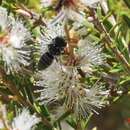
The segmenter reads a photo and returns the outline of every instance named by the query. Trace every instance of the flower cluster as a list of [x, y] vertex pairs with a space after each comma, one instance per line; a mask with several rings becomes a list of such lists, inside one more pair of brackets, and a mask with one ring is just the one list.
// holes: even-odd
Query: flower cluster
[[25, 43], [31, 39], [31, 36], [29, 32], [24, 26], [22, 21], [16, 20], [12, 17], [10, 15], [9, 17], [6, 9], [2, 7], [0, 7], [0, 18], [1, 16], [0, 25], [0, 29], [1, 27], [0, 34], [0, 52], [1, 62], [4, 62], [4, 66], [7, 73], [8, 74], [20, 71], [23, 68], [21, 67], [27, 66], [29, 65], [30, 55], [30, 51], [29, 46]]
[[[52, 6], [53, 2], [55, 5], [54, 10], [56, 15], [48, 20], [44, 27], [42, 23], [39, 27], [39, 32], [41, 32], [41, 37], [36, 39], [40, 44], [40, 56], [38, 64], [36, 70], [41, 70], [38, 71], [36, 76], [38, 79], [36, 82], [36, 86], [42, 86], [42, 89], [38, 89], [35, 91], [41, 95], [36, 99], [42, 104], [48, 106], [54, 103], [58, 104], [59, 108], [62, 108], [66, 111], [70, 111], [75, 114], [79, 118], [86, 118], [91, 111], [97, 113], [96, 108], [100, 108], [104, 106], [106, 102], [103, 99], [103, 97], [107, 97], [109, 91], [103, 90], [104, 86], [98, 82], [94, 85], [89, 85], [86, 80], [86, 76], [88, 79], [93, 73], [93, 67], [98, 66], [105, 64], [105, 58], [100, 45], [96, 45], [91, 38], [88, 38], [86, 28], [88, 27], [84, 27], [84, 22], [90, 22], [86, 18], [85, 12], [88, 6], [88, 9], [96, 7], [97, 3], [102, 2], [99, 0], [58, 0], [57, 3], [53, 0], [42, 0], [41, 4], [44, 8]], [[31, 51], [29, 46], [28, 41], [32, 39], [31, 33], [27, 29], [22, 21], [17, 18], [15, 20], [9, 12], [4, 8], [0, 6], [0, 19], [1, 17], [0, 26], [0, 62], [4, 67], [7, 73], [8, 74], [17, 73], [30, 64], [31, 56]], [[13, 130], [29, 130], [40, 121], [35, 116], [31, 116], [25, 108], [22, 113], [13, 120], [12, 127]], [[42, 20], [42, 18], [34, 19], [32, 15], [31, 19], [35, 20], [33, 28], [37, 26]], [[85, 11], [82, 10], [82, 6], [85, 6]], [[27, 9], [27, 13], [31, 14]], [[76, 23], [76, 29], [74, 28]], [[26, 8], [24, 11], [26, 12]]]
[[[63, 107], [65, 111], [64, 112], [68, 110], [72, 110], [77, 117], [81, 117], [86, 118], [90, 112], [93, 112], [98, 113], [95, 109], [96, 107], [99, 108], [103, 107], [105, 105], [105, 101], [101, 99], [104, 97], [104, 98], [107, 97], [108, 93], [108, 91], [103, 92], [103, 85], [99, 84], [94, 85], [96, 86], [89, 86], [84, 83], [82, 83], [78, 80], [74, 78], [77, 78], [73, 75], [75, 74], [72, 69], [66, 70], [63, 69], [56, 66], [56, 63], [53, 63], [51, 67], [47, 69], [47, 70], [40, 73], [39, 71], [39, 73], [42, 78], [38, 81], [36, 83], [37, 86], [43, 86], [43, 89], [35, 91], [38, 92], [40, 92], [40, 97], [37, 99], [41, 102], [40, 103], [45, 105], [48, 106], [56, 102], [59, 102], [61, 106]], [[62, 104], [60, 103], [62, 100]]]
[[[92, 68], [95, 66], [101, 65], [105, 63], [105, 60], [101, 47], [93, 44], [87, 39], [80, 39], [77, 44], [77, 45], [73, 51], [74, 55], [72, 58], [68, 53], [70, 52], [65, 52], [59, 56], [55, 56], [51, 65], [49, 65], [46, 69], [38, 71], [37, 77], [39, 77], [37, 81], [36, 82], [36, 86], [40, 86], [43, 88], [41, 89], [36, 90], [37, 93], [40, 93], [40, 97], [36, 99], [39, 100], [41, 105], [43, 104], [47, 106], [48, 106], [57, 102], [60, 110], [61, 106], [65, 111], [70, 110], [78, 117], [80, 118], [81, 117], [86, 118], [90, 112], [96, 112], [95, 108], [101, 108], [106, 102], [101, 98], [106, 97], [107, 97], [108, 93], [108, 91], [104, 92], [103, 88], [104, 88], [102, 84], [98, 84], [98, 83], [93, 86], [90, 86], [80, 80], [83, 78], [79, 71], [83, 72], [85, 75], [85, 77], [92, 73]], [[63, 29], [63, 25], [62, 24], [58, 24], [54, 26], [49, 26], [45, 29], [40, 41], [42, 55], [47, 52], [51, 55], [54, 55], [49, 52], [50, 50], [50, 45], [51, 45], [54, 44], [54, 48], [55, 48], [55, 44], [52, 42], [55, 41], [56, 36], [57, 37], [63, 37], [66, 41], [66, 34]], [[47, 58], [42, 60], [46, 60], [46, 64], [50, 57], [45, 57]], [[69, 42], [66, 47], [66, 51], [69, 47]], [[61, 44], [63, 43], [58, 43]]]

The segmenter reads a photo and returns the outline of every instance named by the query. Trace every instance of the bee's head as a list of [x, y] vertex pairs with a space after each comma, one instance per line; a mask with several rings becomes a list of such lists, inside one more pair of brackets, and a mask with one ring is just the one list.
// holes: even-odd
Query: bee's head
[[64, 38], [62, 37], [57, 37], [53, 40], [55, 40], [55, 45], [59, 47], [65, 47], [67, 44]]

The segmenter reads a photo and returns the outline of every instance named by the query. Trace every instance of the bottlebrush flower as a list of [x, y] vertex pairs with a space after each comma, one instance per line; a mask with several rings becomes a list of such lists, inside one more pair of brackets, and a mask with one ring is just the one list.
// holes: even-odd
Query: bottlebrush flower
[[[6, 9], [5, 9], [1, 7], [0, 10], [3, 10], [1, 11], [0, 12], [0, 16], [2, 16], [2, 20], [0, 21], [0, 25], [2, 29], [1, 31], [0, 40], [0, 56], [2, 57], [1, 60], [2, 61], [4, 62], [4, 66], [6, 70], [7, 74], [17, 72], [23, 67], [29, 65], [29, 63], [30, 57], [29, 59], [30, 53], [29, 46], [25, 43], [32, 38], [31, 37], [31, 36], [27, 29], [24, 26], [22, 22], [17, 20], [16, 21], [11, 17], [9, 17], [8, 18]], [[10, 19], [10, 21], [7, 20]], [[2, 21], [4, 22], [1, 22]]]
[[1, 7], [0, 8], [0, 19], [1, 17], [0, 24], [0, 32], [3, 30], [7, 29], [7, 27], [8, 29], [11, 23], [11, 17], [8, 17], [7, 10], [5, 8]]
[[[87, 117], [90, 112], [94, 112], [97, 113], [95, 109], [103, 107], [106, 102], [101, 99], [105, 96], [107, 96], [108, 92], [107, 91], [103, 91], [102, 86], [96, 84], [96, 85], [91, 87], [86, 85], [86, 84], [80, 82], [79, 77], [73, 67], [67, 68], [69, 67], [63, 66], [61, 68], [60, 64], [52, 62], [54, 63], [48, 68], [44, 70], [40, 73], [39, 74], [41, 78], [36, 82], [36, 86], [42, 86], [42, 89], [38, 89], [36, 92], [40, 93], [40, 98], [39, 96], [37, 100], [39, 100], [41, 104], [48, 106], [52, 104], [57, 102], [60, 109], [60, 107], [64, 107], [64, 111], [71, 110], [74, 114], [75, 112], [76, 116], [80, 118], [80, 117], [84, 118]], [[62, 104], [61, 102], [62, 100]]]
[[68, 85], [69, 87], [69, 80], [70, 76], [69, 74], [71, 73], [66, 72], [66, 71], [60, 64], [55, 61], [54, 61], [50, 67], [44, 70], [39, 72], [38, 75], [39, 79], [36, 83], [36, 86], [41, 86], [44, 88], [40, 90], [36, 90], [37, 93], [40, 93], [40, 97], [36, 99], [38, 100], [43, 104], [47, 105], [60, 99], [62, 99], [62, 91], [63, 93], [65, 89]]
[[41, 120], [34, 115], [31, 115], [27, 109], [23, 109], [21, 113], [13, 119], [12, 126], [12, 130], [32, 130], [36, 124], [38, 124], [40, 121]]
[[105, 58], [102, 52], [102, 48], [99, 46], [91, 44], [89, 40], [85, 39], [84, 40], [80, 40], [78, 46], [77, 52], [76, 53], [79, 58], [78, 63], [77, 61], [77, 66], [82, 68], [85, 72], [85, 69], [88, 74], [91, 73], [92, 67], [95, 66], [101, 65], [105, 63]]
[[65, 93], [65, 101], [64, 105], [68, 110], [72, 110], [77, 117], [81, 117], [85, 118], [87, 117], [89, 113], [93, 112], [98, 113], [95, 109], [103, 107], [105, 105], [105, 101], [102, 100], [104, 96], [107, 96], [108, 95], [108, 91], [106, 91], [104, 92], [102, 88], [104, 87], [101, 86], [96, 84], [95, 86], [90, 87], [84, 84], [78, 83], [80, 82], [75, 82], [75, 84], [71, 85], [68, 88]]

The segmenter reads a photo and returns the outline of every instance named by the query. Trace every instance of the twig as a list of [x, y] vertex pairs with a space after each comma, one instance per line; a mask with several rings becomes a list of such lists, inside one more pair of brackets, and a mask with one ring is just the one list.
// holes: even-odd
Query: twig
[[43, 20], [41, 16], [30, 10], [22, 4], [20, 4], [16, 6], [16, 12], [22, 15], [30, 18], [31, 19], [35, 20], [34, 23], [34, 27], [33, 28], [37, 27], [39, 25], [46, 26], [46, 24], [44, 20]]
[[67, 24], [66, 23], [64, 29], [65, 27], [65, 31], [67, 38], [69, 49], [70, 56], [73, 56], [73, 50], [74, 48], [72, 46], [70, 40], [71, 42], [71, 40], [68, 27], [67, 28]]
[[[70, 63], [72, 63], [72, 64], [75, 63], [76, 57], [75, 59], [74, 52], [75, 45], [71, 44], [74, 42], [76, 42], [77, 45], [78, 41], [79, 40], [75, 40], [74, 38], [71, 39], [67, 25], [65, 25], [65, 30], [66, 34], [69, 47], [69, 53], [70, 59]], [[80, 68], [77, 68], [78, 73], [79, 73], [82, 78], [85, 78], [86, 76], [85, 72]], [[73, 62], [72, 61], [73, 59]]]

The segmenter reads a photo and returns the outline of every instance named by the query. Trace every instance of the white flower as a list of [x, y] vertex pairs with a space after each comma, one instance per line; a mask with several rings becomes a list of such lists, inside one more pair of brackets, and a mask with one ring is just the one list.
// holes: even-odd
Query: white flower
[[57, 37], [61, 37], [65, 38], [65, 35], [64, 28], [63, 24], [58, 24], [53, 26], [49, 25], [48, 26], [48, 27], [43, 29], [43, 31], [42, 35], [40, 39], [40, 45], [41, 49], [40, 47], [41, 53], [42, 54], [44, 54], [48, 49], [48, 45], [52, 43], [52, 40], [56, 38]]
[[12, 129], [15, 130], [32, 130], [36, 124], [38, 124], [40, 121], [41, 120], [34, 115], [31, 115], [27, 109], [23, 109], [21, 113], [17, 116], [15, 117], [12, 123]]
[[40, 90], [35, 91], [38, 92], [40, 92], [40, 97], [37, 99], [40, 100], [41, 104], [45, 104], [46, 105], [58, 100], [62, 98], [62, 94], [66, 88], [66, 87], [70, 85], [69, 84], [70, 78], [69, 80], [70, 75], [68, 75], [72, 72], [65, 72], [64, 68], [62, 68], [62, 66], [55, 61], [54, 61], [50, 67], [38, 73], [40, 74], [37, 74], [41, 76], [38, 76], [42, 78], [38, 79], [40, 80], [36, 82], [36, 86], [41, 86], [44, 88]]
[[102, 0], [80, 0], [81, 2], [87, 6], [92, 7], [97, 7], [95, 5]]
[[22, 48], [25, 44], [25, 42], [31, 39], [31, 36], [28, 30], [26, 29], [28, 28], [25, 28], [22, 22], [17, 20], [17, 22], [16, 20], [12, 27], [9, 35], [9, 41], [8, 41], [13, 47], [18, 48]]
[[[4, 62], [4, 66], [6, 70], [7, 74], [15, 72], [18, 72], [23, 67], [29, 65], [30, 56], [30, 52], [29, 47], [26, 43], [30, 38], [31, 40], [31, 36], [27, 29], [26, 29], [21, 21], [16, 20], [16, 22], [12, 17], [12, 21], [11, 19], [9, 23], [8, 18], [10, 17], [6, 16], [7, 11], [5, 14], [5, 21], [4, 19], [4, 15], [3, 18], [0, 22], [0, 24], [2, 27], [2, 35], [0, 37], [0, 56], [3, 58], [0, 60]], [[2, 11], [0, 11], [0, 16], [2, 16]], [[5, 10], [4, 8], [1, 9]], [[1, 22], [3, 20], [4, 22]]]
[[[71, 110], [75, 113], [77, 117], [87, 117], [90, 112], [94, 112], [97, 113], [95, 109], [95, 108], [99, 108], [103, 107], [105, 103], [102, 99], [102, 98], [108, 94], [107, 91], [103, 91], [102, 86], [97, 85], [91, 86], [93, 87], [88, 86], [85, 84], [81, 83], [75, 70], [75, 68], [71, 67], [62, 66], [56, 62], [52, 62], [54, 63], [48, 68], [44, 70], [40, 73], [39, 74], [41, 78], [36, 82], [36, 86], [41, 86], [44, 88], [35, 91], [39, 93], [40, 93], [40, 97], [37, 99], [39, 100], [41, 104], [47, 105], [47, 106], [59, 101], [60, 102], [59, 106], [60, 104], [59, 108], [62, 107], [64, 108], [64, 111]], [[62, 100], [62, 104], [61, 102]]]
[[8, 18], [7, 10], [5, 8], [1, 7], [0, 8], [0, 26], [1, 30], [5, 30], [9, 27], [11, 23], [10, 22], [11, 18], [9, 16]]
[[89, 41], [85, 39], [84, 40], [80, 40], [80, 41], [78, 45], [79, 48], [78, 48], [77, 52], [76, 52], [79, 57], [79, 60], [77, 66], [83, 68], [83, 70], [86, 70], [87, 68], [88, 73], [92, 73], [88, 71], [91, 71], [92, 67], [95, 66], [101, 65], [105, 63], [105, 59], [103, 54], [102, 52], [102, 48], [100, 46], [94, 45], [91, 44], [90, 41]]
[[72, 110], [73, 110], [74, 114], [78, 117], [83, 117], [83, 118], [87, 117], [89, 113], [93, 112], [98, 113], [95, 109], [98, 108], [100, 108], [104, 106], [105, 105], [105, 101], [102, 100], [104, 96], [107, 96], [108, 95], [108, 91], [104, 92], [103, 93], [102, 86], [100, 86], [96, 85], [91, 87], [91, 88], [87, 86], [84, 84], [82, 84], [78, 82], [76, 84], [76, 81], [74, 85], [70, 85], [70, 86], [66, 92], [65, 94], [66, 96], [66, 100], [64, 105], [67, 109]]

